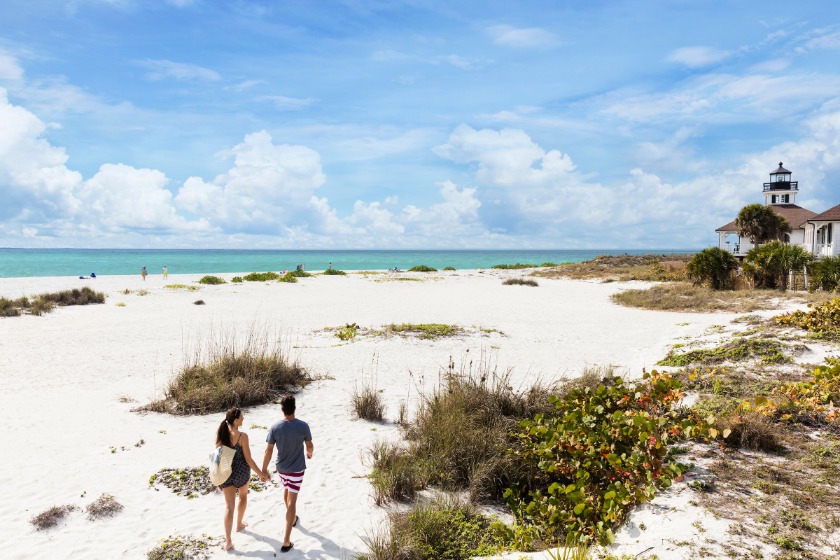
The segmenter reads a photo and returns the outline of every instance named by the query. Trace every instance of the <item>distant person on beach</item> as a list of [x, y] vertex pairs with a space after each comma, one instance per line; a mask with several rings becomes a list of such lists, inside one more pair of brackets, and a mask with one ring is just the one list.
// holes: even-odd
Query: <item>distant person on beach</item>
[[328, 265], [328, 270], [332, 270], [332, 264], [330, 261]]
[[167, 266], [164, 265], [162, 271], [162, 275], [164, 280], [166, 280], [168, 277], [168, 271]]
[[243, 520], [247, 504], [247, 496], [251, 469], [262, 479], [265, 474], [258, 468], [251, 455], [249, 442], [247, 434], [239, 430], [244, 420], [244, 413], [238, 408], [234, 407], [227, 410], [225, 418], [219, 426], [217, 433], [216, 447], [225, 446], [233, 448], [235, 452], [232, 463], [232, 472], [229, 478], [219, 486], [224, 495], [225, 501], [225, 512], [224, 519], [225, 539], [224, 550], [229, 550], [233, 548], [231, 537], [235, 497], [238, 492], [239, 502], [237, 520], [237, 532], [242, 531], [247, 525]]
[[144, 282], [145, 280], [147, 275], [147, 271], [145, 266], [143, 266], [141, 270], [141, 276], [143, 280]]
[[305, 457], [311, 459], [313, 455], [313, 443], [310, 429], [307, 423], [295, 418], [296, 403], [294, 396], [286, 396], [281, 401], [281, 407], [284, 417], [272, 426], [266, 438], [267, 445], [263, 463], [263, 482], [268, 480], [268, 466], [276, 445], [277, 449], [276, 469], [284, 487], [284, 501], [286, 508], [286, 520], [285, 533], [280, 551], [284, 553], [290, 551], [294, 546], [290, 539], [292, 528], [297, 525], [299, 519], [296, 513], [296, 503], [306, 469]]
[[90, 275], [90, 278], [95, 279], [96, 277], [96, 275], [93, 271]]

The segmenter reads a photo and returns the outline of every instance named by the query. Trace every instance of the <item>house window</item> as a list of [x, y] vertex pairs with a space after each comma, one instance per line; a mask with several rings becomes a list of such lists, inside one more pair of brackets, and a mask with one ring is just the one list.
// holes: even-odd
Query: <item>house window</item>
[[772, 195], [771, 198], [771, 202], [772, 204], [776, 204], [777, 202], [777, 195]]
[[787, 194], [783, 195], [781, 195], [780, 198], [782, 203], [788, 203], [789, 201], [789, 195]]
[[832, 241], [832, 229], [833, 224], [828, 224], [826, 230], [827, 228], [827, 238], [826, 243], [831, 245]]

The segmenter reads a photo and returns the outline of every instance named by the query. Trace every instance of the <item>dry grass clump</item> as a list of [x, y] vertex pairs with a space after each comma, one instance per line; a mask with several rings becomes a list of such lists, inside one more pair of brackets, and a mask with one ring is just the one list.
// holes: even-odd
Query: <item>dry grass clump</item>
[[776, 423], [773, 419], [758, 413], [751, 412], [744, 414], [731, 416], [720, 421], [721, 428], [730, 430], [729, 436], [724, 439], [727, 445], [738, 448], [743, 448], [755, 451], [776, 452], [782, 450], [781, 440], [784, 431], [784, 427]]
[[535, 287], [539, 286], [538, 282], [532, 279], [514, 278], [510, 278], [512, 279], [507, 279], [503, 281], [503, 285], [522, 285]]
[[674, 281], [686, 279], [686, 265], [694, 255], [650, 255], [643, 255], [599, 256], [592, 260], [579, 263], [567, 263], [556, 267], [533, 271], [532, 275], [547, 278], [593, 279], [597, 278], [615, 281], [643, 280], [650, 281]]
[[624, 306], [658, 310], [698, 312], [706, 312], [721, 311], [741, 313], [775, 308], [777, 304], [776, 300], [785, 295], [777, 291], [762, 290], [740, 291], [716, 291], [706, 287], [698, 286], [683, 282], [653, 285], [650, 289], [639, 289], [627, 290], [613, 294], [611, 297], [614, 302]]
[[310, 381], [305, 371], [297, 362], [291, 360], [277, 338], [269, 333], [268, 329], [258, 329], [252, 326], [243, 339], [234, 332], [222, 333], [211, 333], [210, 338], [203, 344], [197, 344], [194, 353], [185, 357], [184, 365], [167, 386], [164, 398], [149, 404], [143, 409], [178, 414], [201, 414], [223, 411], [232, 406], [243, 407], [271, 402], [280, 395], [306, 385]]
[[124, 506], [117, 501], [112, 495], [105, 493], [87, 506], [85, 510], [90, 520], [91, 519], [99, 519], [103, 517], [107, 517], [112, 516], [124, 509]]
[[382, 401], [381, 394], [376, 389], [369, 385], [364, 385], [361, 390], [355, 389], [352, 396], [353, 408], [358, 418], [373, 421], [381, 422], [384, 418], [385, 405]]
[[69, 513], [75, 510], [76, 506], [68, 504], [69, 505], [54, 506], [36, 515], [30, 519], [30, 523], [39, 531], [48, 529], [55, 526]]
[[430, 484], [448, 490], [468, 490], [473, 498], [501, 500], [504, 490], [528, 475], [507, 451], [513, 444], [511, 435], [521, 420], [554, 410], [549, 401], [550, 389], [538, 385], [526, 391], [516, 391], [511, 387], [509, 374], [498, 375], [495, 371], [485, 371], [464, 376], [453, 373], [450, 365], [447, 385], [423, 400], [415, 418], [405, 428], [407, 444], [378, 442], [372, 450], [373, 470], [371, 476], [375, 501], [379, 504], [392, 500], [412, 499], [417, 491]]
[[383, 326], [382, 334], [386, 336], [396, 334], [405, 336], [410, 335], [418, 336], [425, 339], [433, 339], [454, 336], [462, 333], [463, 329], [457, 325], [439, 324], [435, 323], [425, 324], [419, 324], [403, 323], [398, 325], [394, 324]]

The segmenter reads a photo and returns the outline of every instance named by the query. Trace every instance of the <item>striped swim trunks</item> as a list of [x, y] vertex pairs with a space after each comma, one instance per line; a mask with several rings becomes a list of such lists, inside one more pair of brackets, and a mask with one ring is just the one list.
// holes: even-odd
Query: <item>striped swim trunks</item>
[[293, 493], [298, 493], [304, 477], [305, 471], [299, 472], [278, 472], [279, 475], [285, 489]]

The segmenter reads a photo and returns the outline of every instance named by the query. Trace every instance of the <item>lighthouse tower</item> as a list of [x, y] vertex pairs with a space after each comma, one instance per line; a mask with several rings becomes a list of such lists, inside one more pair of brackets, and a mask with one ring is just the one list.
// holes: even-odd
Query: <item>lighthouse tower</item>
[[765, 198], [765, 206], [771, 206], [785, 204], [795, 204], [795, 197], [798, 192], [798, 182], [791, 180], [791, 171], [784, 168], [781, 161], [778, 168], [770, 173], [770, 182], [762, 184]]

